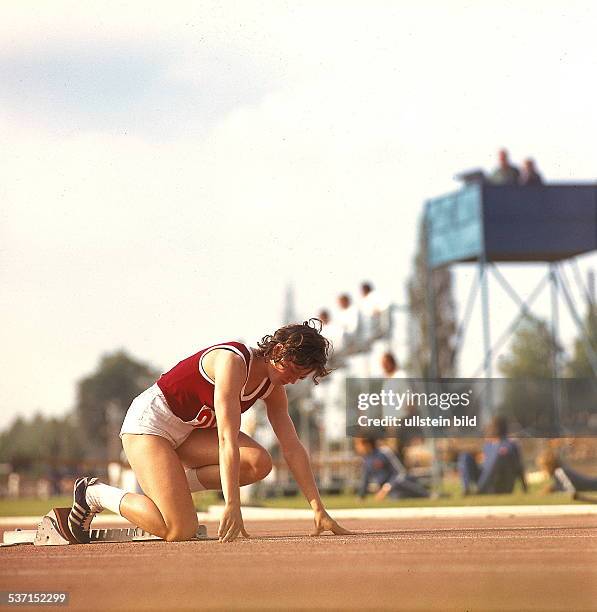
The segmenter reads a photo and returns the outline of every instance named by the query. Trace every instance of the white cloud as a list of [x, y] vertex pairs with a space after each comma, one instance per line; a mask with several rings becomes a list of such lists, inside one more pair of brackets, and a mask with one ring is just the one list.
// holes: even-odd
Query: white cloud
[[[151, 113], [130, 119], [131, 131], [83, 125], [69, 131], [57, 130], [39, 106], [36, 116], [0, 105], [1, 164], [7, 178], [0, 186], [3, 199], [3, 252], [1, 317], [10, 321], [1, 368], [11, 373], [0, 400], [5, 416], [39, 405], [54, 411], [70, 403], [73, 381], [93, 367], [99, 353], [122, 345], [165, 367], [205, 342], [236, 334], [252, 339], [277, 325], [285, 283], [295, 281], [299, 306], [305, 315], [332, 301], [335, 294], [368, 277], [400, 300], [415, 244], [416, 222], [424, 198], [453, 189], [452, 174], [468, 166], [492, 166], [495, 148], [509, 145], [516, 160], [533, 153], [547, 178], [590, 178], [597, 163], [590, 135], [594, 125], [595, 88], [587, 81], [575, 99], [559, 93], [561, 85], [570, 89], [594, 62], [588, 4], [573, 4], [566, 16], [554, 4], [537, 17], [534, 5], [487, 4], [480, 8], [440, 3], [345, 4], [221, 3], [138, 3], [3, 4], [0, 31], [3, 50], [13, 56], [59, 48], [80, 49], [83, 41], [92, 40], [95, 49], [165, 49], [163, 81], [174, 85], [159, 92], [169, 118], [160, 129], [171, 137], [156, 139]], [[226, 94], [229, 103], [220, 115], [184, 97], [184, 87], [210, 87]], [[574, 34], [561, 29], [559, 47], [551, 36], [562, 19], [574, 26]], [[29, 365], [34, 354], [40, 363], [33, 385]]]

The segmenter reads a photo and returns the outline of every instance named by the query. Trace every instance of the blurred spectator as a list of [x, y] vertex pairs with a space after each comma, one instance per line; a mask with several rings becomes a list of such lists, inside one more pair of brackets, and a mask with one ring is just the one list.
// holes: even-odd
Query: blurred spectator
[[319, 318], [323, 325], [324, 326], [328, 325], [330, 323], [331, 319], [329, 312], [327, 309], [323, 309], [318, 312], [317, 318]]
[[[422, 427], [418, 425], [410, 425], [399, 428], [396, 441], [397, 443], [397, 454], [400, 460], [404, 463], [407, 461], [407, 448], [424, 444], [424, 432]], [[413, 405], [409, 405], [405, 407], [405, 414], [401, 415], [403, 420], [408, 419], [413, 423], [413, 418], [419, 414], [415, 406]]]
[[332, 344], [333, 349], [337, 350], [340, 348], [342, 341], [342, 331], [340, 327], [333, 322], [332, 323], [330, 312], [326, 309], [321, 309], [317, 316], [322, 321], [322, 333]]
[[533, 158], [527, 158], [523, 164], [522, 171], [520, 177], [520, 184], [524, 186], [535, 185], [542, 185], [543, 181], [541, 176], [537, 170], [535, 166]]
[[389, 330], [389, 304], [373, 286], [370, 282], [362, 282], [360, 286], [361, 296], [359, 307], [360, 306], [363, 340], [368, 342], [386, 335]]
[[354, 438], [355, 450], [363, 459], [363, 468], [362, 479], [358, 494], [362, 499], [366, 496], [370, 483], [378, 484], [376, 499], [383, 499], [389, 495], [395, 498], [429, 497], [429, 493], [426, 488], [419, 484], [416, 478], [409, 476], [406, 469], [388, 447], [379, 447], [376, 439], [370, 438]]
[[537, 463], [540, 469], [542, 469], [551, 480], [543, 492], [548, 492], [565, 491], [575, 495], [577, 491], [597, 491], [597, 478], [584, 475], [564, 464], [557, 453], [552, 450], [547, 450], [540, 454], [537, 459]]
[[464, 496], [472, 491], [472, 485], [476, 485], [477, 493], [482, 494], [495, 493], [509, 493], [513, 491], [516, 480], [520, 479], [524, 491], [527, 492], [527, 487], [522, 460], [521, 453], [517, 443], [507, 438], [508, 430], [507, 421], [504, 417], [495, 416], [488, 428], [488, 438], [483, 447], [483, 454], [482, 463], [478, 463], [473, 453], [460, 453], [458, 460], [458, 465]]
[[520, 172], [516, 167], [510, 164], [507, 149], [501, 149], [498, 154], [499, 163], [498, 166], [489, 177], [489, 182], [496, 185], [517, 185], [519, 182]]
[[339, 308], [337, 312], [337, 322], [341, 332], [341, 345], [338, 347], [342, 350], [348, 350], [353, 347], [356, 341], [359, 328], [359, 311], [352, 303], [350, 295], [346, 294], [340, 294], [337, 300]]
[[59, 495], [61, 492], [60, 485], [61, 475], [61, 471], [55, 464], [51, 464], [48, 470], [48, 479], [50, 483], [50, 496]]
[[15, 472], [11, 472], [8, 476], [7, 491], [7, 495], [12, 498], [16, 498], [20, 496], [21, 482], [21, 477], [19, 473]]
[[397, 360], [392, 352], [388, 351], [382, 355], [381, 361], [381, 365], [383, 372], [385, 378], [403, 378], [404, 376], [403, 372], [400, 368]]
[[[397, 449], [396, 454], [400, 462], [405, 463], [405, 449], [411, 445], [423, 443], [424, 438], [423, 429], [419, 426], [402, 426], [398, 431], [396, 439]], [[382, 355], [381, 365], [385, 379], [397, 379], [404, 378], [403, 370], [400, 369], [399, 364], [393, 353], [389, 351]], [[411, 405], [404, 407], [404, 414], [401, 414], [403, 420], [414, 416], [418, 414], [416, 408]], [[394, 406], [388, 406], [383, 408], [383, 416], [396, 416], [396, 411]], [[387, 380], [383, 388], [386, 390], [398, 391], [397, 384]]]
[[37, 480], [36, 485], [36, 498], [46, 500], [51, 496], [51, 483], [49, 479], [42, 477]]

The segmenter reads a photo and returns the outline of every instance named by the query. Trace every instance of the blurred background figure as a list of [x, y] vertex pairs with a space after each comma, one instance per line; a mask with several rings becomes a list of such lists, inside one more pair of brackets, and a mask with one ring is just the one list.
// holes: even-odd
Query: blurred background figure
[[8, 476], [7, 485], [7, 496], [10, 498], [17, 498], [20, 496], [21, 482], [21, 475], [15, 472], [11, 472]]
[[388, 447], [378, 445], [378, 441], [373, 438], [355, 438], [354, 443], [355, 451], [363, 460], [361, 484], [358, 491], [359, 497], [363, 498], [368, 494], [371, 483], [377, 485], [376, 499], [380, 500], [388, 496], [395, 498], [411, 498], [430, 497], [427, 489], [419, 483], [415, 477], [409, 476], [405, 467]]
[[[424, 444], [424, 435], [422, 427], [415, 425], [404, 425], [398, 429], [396, 437], [396, 454], [398, 459], [403, 465], [407, 465], [407, 459], [406, 454], [409, 447]], [[392, 351], [386, 351], [381, 358], [381, 365], [383, 376], [387, 379], [382, 388], [386, 390], [400, 391], [399, 384], [391, 381], [398, 379], [402, 379], [406, 376], [404, 372], [401, 368], [397, 359]], [[416, 408], [411, 405], [404, 406], [401, 412], [397, 413], [394, 406], [383, 406], [382, 412], [382, 416], [399, 416], [403, 418], [403, 423], [408, 419], [418, 414]]]
[[326, 309], [321, 309], [318, 313], [317, 317], [320, 319], [324, 328], [329, 325], [331, 321], [331, 317], [329, 311]]
[[389, 330], [389, 305], [387, 300], [376, 290], [375, 290], [371, 282], [365, 281], [360, 284], [360, 292], [361, 296], [359, 306], [361, 318], [362, 334], [362, 340], [367, 344], [387, 334]]
[[520, 176], [520, 184], [524, 186], [535, 185], [543, 185], [543, 180], [540, 174], [537, 170], [533, 158], [526, 158], [523, 164], [522, 169]]
[[404, 376], [403, 370], [399, 367], [399, 363], [392, 352], [388, 351], [383, 354], [381, 360], [381, 365], [384, 377], [387, 378], [403, 378]]
[[512, 493], [516, 481], [520, 480], [523, 490], [527, 492], [527, 486], [522, 459], [521, 452], [517, 443], [508, 438], [508, 426], [505, 417], [497, 416], [492, 419], [487, 431], [488, 438], [483, 447], [482, 457], [480, 461], [471, 453], [461, 453], [458, 458], [458, 467], [464, 496], [471, 493], [475, 484], [477, 493], [482, 494], [495, 493]]
[[332, 321], [330, 312], [326, 309], [321, 309], [317, 316], [322, 321], [322, 333], [332, 344], [334, 351], [339, 350], [341, 346], [343, 333], [340, 327]]
[[544, 493], [555, 492], [568, 492], [575, 496], [577, 492], [597, 491], [597, 478], [588, 476], [572, 469], [562, 461], [558, 453], [552, 449], [542, 452], [537, 459], [537, 466], [551, 479], [543, 491]]
[[357, 340], [357, 336], [359, 329], [360, 319], [358, 309], [352, 304], [352, 300], [349, 294], [344, 293], [339, 295], [337, 299], [338, 309], [336, 318], [341, 334], [341, 342], [338, 350], [349, 352], [355, 348]]
[[510, 163], [507, 149], [501, 149], [498, 153], [498, 166], [489, 177], [489, 182], [495, 185], [516, 185], [519, 183], [520, 173], [516, 167]]
[[[412, 460], [415, 455], [420, 455], [423, 450], [425, 438], [423, 428], [418, 425], [404, 425], [399, 428], [396, 440], [397, 449], [396, 453], [399, 459], [406, 465], [411, 465], [408, 460]], [[413, 423], [413, 418], [419, 414], [414, 405], [409, 405], [404, 408], [402, 416], [403, 420], [407, 419]]]

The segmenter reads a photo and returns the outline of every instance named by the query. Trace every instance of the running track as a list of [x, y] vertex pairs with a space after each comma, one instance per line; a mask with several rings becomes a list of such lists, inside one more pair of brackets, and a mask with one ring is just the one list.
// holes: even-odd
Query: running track
[[[450, 519], [346, 520], [341, 523], [357, 532], [354, 536], [307, 538], [311, 524], [305, 521], [246, 522], [253, 539], [224, 544], [214, 541], [179, 543], [150, 542], [53, 547], [18, 546], [0, 549], [0, 590], [70, 591], [70, 610], [230, 610], [235, 609], [272, 610], [290, 609], [363, 610], [562, 610], [597, 610], [597, 516], [518, 517]], [[216, 524], [208, 524], [210, 536], [215, 534]]]

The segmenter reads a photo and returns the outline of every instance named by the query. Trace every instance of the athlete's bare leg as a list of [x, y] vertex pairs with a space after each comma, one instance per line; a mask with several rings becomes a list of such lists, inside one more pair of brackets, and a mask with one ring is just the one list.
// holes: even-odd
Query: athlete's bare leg
[[123, 498], [120, 505], [120, 513], [135, 525], [168, 541], [188, 540], [195, 535], [198, 525], [197, 516], [183, 467], [178, 456], [167, 439], [153, 435], [123, 434], [122, 440], [126, 456], [145, 495], [128, 493]]
[[[183, 464], [187, 467], [196, 468], [197, 479], [207, 489], [221, 490], [219, 463], [219, 452], [218, 435], [216, 429], [195, 429], [184, 442], [175, 451]], [[240, 470], [239, 475], [239, 481], [240, 487], [261, 480], [267, 476], [273, 467], [271, 457], [265, 449], [249, 436], [239, 431]]]

